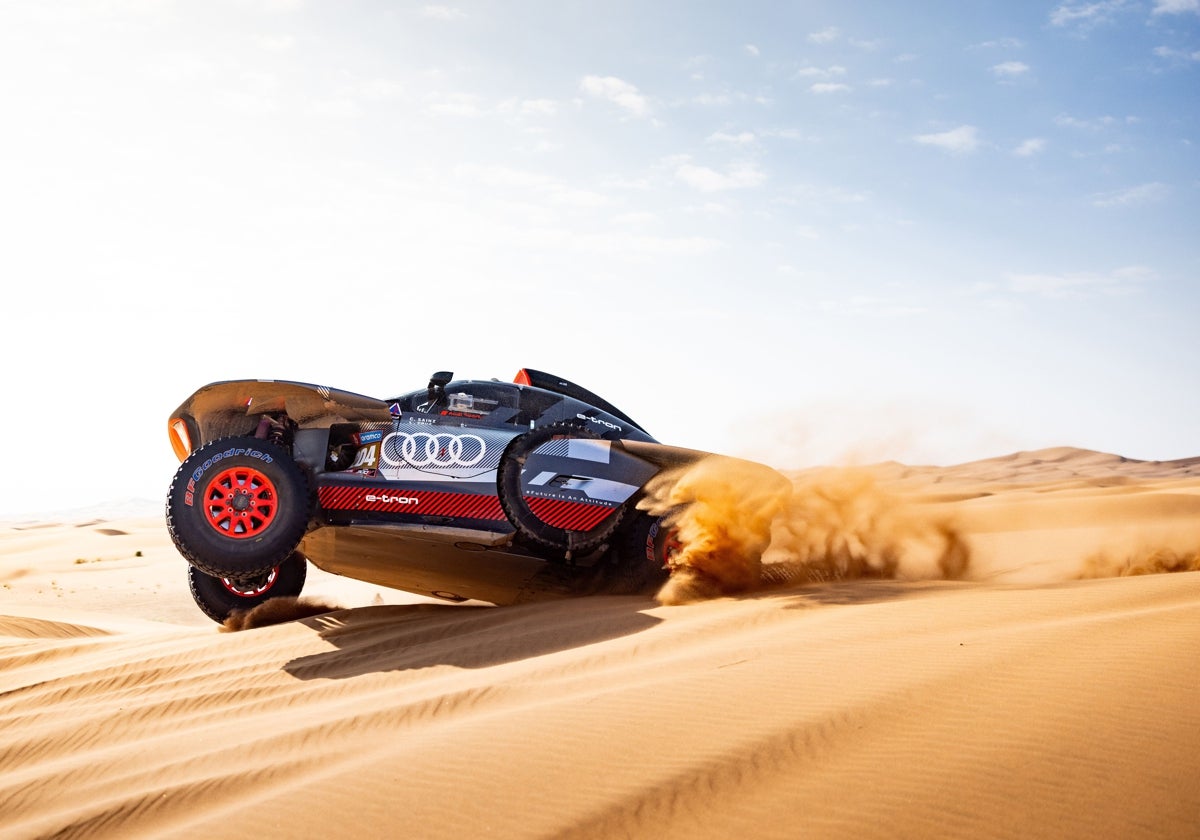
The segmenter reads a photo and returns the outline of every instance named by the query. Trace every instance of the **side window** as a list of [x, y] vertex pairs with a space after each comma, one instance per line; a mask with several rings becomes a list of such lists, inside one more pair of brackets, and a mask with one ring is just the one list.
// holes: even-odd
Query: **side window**
[[538, 420], [551, 409], [563, 401], [563, 397], [549, 392], [526, 389], [521, 389], [520, 394], [519, 412], [512, 422], [527, 426], [530, 422]]
[[515, 388], [506, 387], [490, 383], [463, 382], [452, 383], [446, 386], [445, 396], [439, 403], [438, 415], [446, 417], [454, 417], [491, 423], [502, 423], [510, 421], [518, 412], [518, 395]]
[[444, 415], [457, 416], [467, 416], [479, 419], [491, 413], [500, 405], [498, 400], [474, 392], [470, 389], [457, 389], [451, 388], [447, 390], [444, 404], [440, 412]]

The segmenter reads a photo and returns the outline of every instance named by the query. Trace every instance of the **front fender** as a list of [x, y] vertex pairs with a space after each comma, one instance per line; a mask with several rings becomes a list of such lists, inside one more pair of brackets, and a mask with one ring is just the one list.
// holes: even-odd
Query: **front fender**
[[251, 434], [262, 414], [284, 414], [301, 428], [325, 428], [337, 422], [390, 422], [391, 416], [384, 400], [337, 389], [300, 382], [276, 380], [233, 380], [212, 383], [197, 390], [173, 411], [168, 420], [168, 431], [174, 451], [181, 461], [192, 451], [210, 441], [228, 436]]

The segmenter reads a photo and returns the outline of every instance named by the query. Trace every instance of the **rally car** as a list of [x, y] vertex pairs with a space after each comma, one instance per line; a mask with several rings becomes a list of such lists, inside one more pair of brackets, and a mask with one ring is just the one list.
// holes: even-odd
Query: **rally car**
[[277, 596], [300, 595], [308, 561], [329, 572], [448, 601], [480, 600], [498, 605], [596, 591], [640, 591], [662, 583], [674, 544], [663, 522], [636, 507], [648, 482], [662, 471], [691, 463], [708, 454], [660, 444], [629, 416], [592, 392], [557, 376], [526, 368], [513, 381], [454, 379], [450, 372], [435, 373], [424, 388], [387, 400], [294, 381], [240, 380], [211, 383], [192, 394], [169, 416], [169, 437], [181, 464], [170, 485], [166, 507], [167, 529], [188, 566], [190, 589], [200, 609], [216, 622]]

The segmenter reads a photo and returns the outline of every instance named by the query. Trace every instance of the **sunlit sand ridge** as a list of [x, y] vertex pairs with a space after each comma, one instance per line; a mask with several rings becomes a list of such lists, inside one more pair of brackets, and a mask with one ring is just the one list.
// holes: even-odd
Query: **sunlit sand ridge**
[[850, 471], [815, 469], [769, 487], [710, 470], [664, 482], [654, 504], [668, 505], [718, 479], [733, 491], [675, 524], [686, 544], [672, 588], [656, 597], [606, 596], [502, 608], [436, 604], [314, 573], [305, 596], [311, 609], [342, 608], [294, 621], [224, 633], [192, 606], [180, 560], [158, 519], [17, 523], [0, 528], [0, 829], [9, 837], [799, 837], [1194, 837], [1200, 809], [1195, 777], [1200, 736], [1195, 674], [1200, 648], [1200, 462], [1148, 464], [1063, 448], [940, 469], [884, 464]]

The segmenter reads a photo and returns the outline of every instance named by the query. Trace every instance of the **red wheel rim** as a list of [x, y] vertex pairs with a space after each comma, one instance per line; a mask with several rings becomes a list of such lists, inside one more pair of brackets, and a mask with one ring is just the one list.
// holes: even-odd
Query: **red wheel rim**
[[253, 467], [232, 467], [220, 472], [210, 480], [206, 488], [204, 507], [207, 523], [223, 536], [235, 539], [246, 539], [256, 537], [273, 522], [278, 509], [276, 488], [270, 478]]
[[678, 538], [679, 533], [677, 529], [672, 528], [667, 535], [664, 547], [664, 554], [665, 558], [669, 564], [673, 557], [677, 554], [683, 552], [683, 544]]
[[235, 595], [246, 598], [259, 596], [270, 590], [275, 584], [278, 574], [278, 566], [269, 573], [264, 582], [254, 585], [239, 585], [234, 583], [227, 578], [222, 578], [221, 581], [226, 590]]
[[665, 533], [661, 533], [661, 524], [656, 523], [647, 536], [645, 547], [646, 556], [647, 560], [653, 563], [659, 559], [659, 548], [661, 544], [661, 556], [664, 568], [671, 565], [672, 558], [683, 550], [683, 543], [678, 539], [679, 531], [675, 528], [669, 528]]

